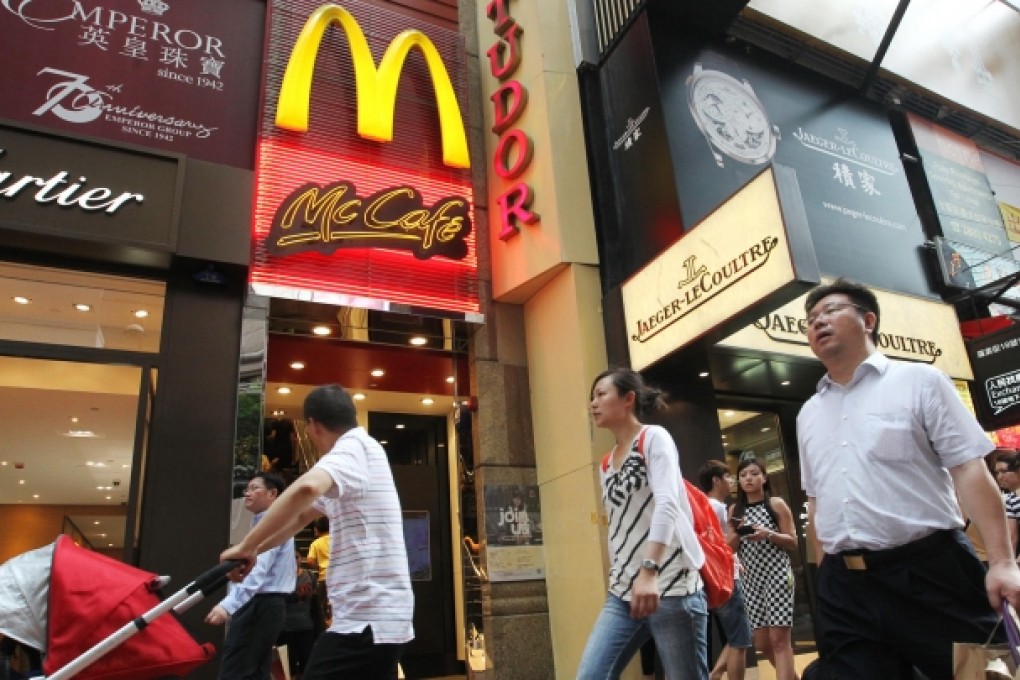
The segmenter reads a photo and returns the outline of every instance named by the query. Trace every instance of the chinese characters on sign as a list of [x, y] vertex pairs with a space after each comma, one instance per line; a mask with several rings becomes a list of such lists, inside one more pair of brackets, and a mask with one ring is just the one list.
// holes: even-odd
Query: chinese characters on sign
[[108, 0], [101, 4], [76, 0], [41, 2], [4, 0], [0, 5], [0, 58], [6, 70], [0, 88], [3, 116], [18, 121], [157, 148], [242, 167], [252, 166], [255, 119], [264, 7], [242, 0], [220, 0], [214, 4], [197, 0]]

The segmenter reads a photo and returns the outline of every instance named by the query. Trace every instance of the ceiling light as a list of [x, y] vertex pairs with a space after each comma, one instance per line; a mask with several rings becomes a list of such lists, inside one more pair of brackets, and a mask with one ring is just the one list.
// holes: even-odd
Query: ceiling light
[[724, 411], [724, 416], [729, 417], [733, 417], [735, 414], [735, 412], [731, 410], [726, 410], [728, 411]]
[[434, 399], [433, 399], [429, 397], [424, 397], [426, 398], [421, 399], [421, 404], [428, 406], [434, 404]]
[[319, 325], [312, 328], [313, 335], [321, 336], [327, 336], [331, 334], [331, 329], [326, 326]]
[[297, 370], [301, 370], [305, 368], [305, 363], [301, 361], [294, 361], [290, 363], [290, 368]]
[[88, 304], [84, 303], [74, 303], [74, 307], [77, 311], [84, 312], [88, 312], [92, 310], [92, 306]]
[[285, 411], [281, 409], [275, 409], [277, 410], [273, 410], [272, 415], [276, 417], [282, 416], [285, 415]]
[[445, 448], [445, 443], [440, 443], [442, 442], [438, 443], [437, 442], [437, 447], [440, 448]]
[[106, 500], [112, 500], [112, 496], [106, 496]]
[[18, 481], [19, 485], [24, 485], [26, 483], [24, 479], [22, 479]]
[[286, 395], [291, 393], [291, 387], [282, 386], [278, 388], [277, 389], [277, 393], [282, 395]]
[[139, 309], [132, 312], [135, 317], [140, 319], [145, 318], [149, 315], [148, 311], [144, 309]]
[[790, 381], [789, 380], [785, 380], [780, 382], [781, 386], [788, 386], [790, 385]]
[[11, 299], [17, 304], [26, 305], [31, 303], [31, 299], [23, 296], [15, 296]]
[[109, 542], [108, 547], [114, 547], [114, 544]]
[[91, 430], [77, 430], [71, 429], [65, 432], [61, 432], [61, 436], [73, 438], [100, 438], [102, 436]]
[[7, 466], [8, 464], [8, 462], [6, 461], [0, 461], [0, 466]]
[[382, 445], [386, 445], [389, 443], [388, 440], [380, 440], [379, 444], [380, 443]]
[[97, 520], [98, 521], [94, 521], [94, 525], [100, 525], [101, 522]]
[[70, 416], [70, 422], [73, 423], [77, 423], [79, 422], [79, 418], [77, 417], [72, 416], [71, 418]]
[[32, 498], [34, 499], [38, 499], [40, 497], [39, 494], [33, 494]]
[[377, 369], [374, 369], [370, 372], [371, 376], [376, 377], [381, 377], [385, 375], [385, 371], [382, 369]]
[[423, 346], [428, 344], [428, 339], [423, 336], [414, 336], [410, 338], [409, 343], [414, 346]]
[[761, 427], [761, 432], [766, 432], [770, 431], [770, 428], [768, 427], [763, 427], [762, 429]]
[[704, 378], [708, 377], [709, 376], [709, 372], [705, 371], [699, 373], [699, 377]]
[[455, 381], [455, 377], [453, 376], [449, 376], [446, 378], [446, 382], [450, 384], [453, 384]]
[[726, 434], [722, 434], [721, 438], [725, 440], [726, 438], [727, 440], [727, 436]]
[[729, 446], [729, 444], [728, 442], [724, 442], [721, 444], [725, 447]]
[[396, 424], [395, 427], [397, 429], [405, 429], [405, 425], [403, 424]]
[[358, 392], [360, 393], [357, 393], [353, 394], [353, 399], [359, 401], [366, 399], [366, 395], [363, 393]]

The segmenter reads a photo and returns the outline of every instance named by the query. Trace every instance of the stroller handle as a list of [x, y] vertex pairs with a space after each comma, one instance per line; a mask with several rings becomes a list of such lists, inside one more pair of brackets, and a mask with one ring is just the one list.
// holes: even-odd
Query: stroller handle
[[227, 581], [227, 576], [230, 572], [244, 564], [242, 560], [228, 560], [219, 564], [198, 576], [187, 589], [188, 595], [200, 591], [206, 597], [220, 588]]

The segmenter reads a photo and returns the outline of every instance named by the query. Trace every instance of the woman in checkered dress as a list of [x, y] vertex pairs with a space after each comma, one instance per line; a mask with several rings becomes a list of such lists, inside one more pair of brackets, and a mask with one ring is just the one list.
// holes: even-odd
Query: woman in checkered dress
[[738, 484], [737, 501], [730, 509], [729, 544], [739, 551], [740, 559], [745, 568], [743, 583], [746, 609], [753, 633], [755, 647], [766, 656], [776, 669], [777, 680], [795, 680], [791, 633], [794, 599], [794, 584], [790, 558], [787, 551], [797, 549], [797, 539], [791, 511], [782, 499], [770, 495], [764, 465], [759, 459], [745, 459], [737, 466]]

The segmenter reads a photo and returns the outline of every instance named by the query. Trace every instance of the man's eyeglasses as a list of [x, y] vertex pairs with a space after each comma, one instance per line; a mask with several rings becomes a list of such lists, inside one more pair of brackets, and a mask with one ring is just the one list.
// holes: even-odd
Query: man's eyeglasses
[[254, 493], [261, 490], [265, 490], [266, 487], [255, 485], [257, 486], [248, 486], [243, 493], [248, 494]]
[[850, 302], [834, 302], [824, 305], [821, 310], [811, 313], [806, 319], [808, 326], [812, 325], [818, 320], [823, 317], [829, 318], [836, 314], [839, 310], [850, 307], [853, 307], [864, 313], [868, 313], [868, 310], [861, 306]]

